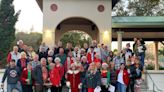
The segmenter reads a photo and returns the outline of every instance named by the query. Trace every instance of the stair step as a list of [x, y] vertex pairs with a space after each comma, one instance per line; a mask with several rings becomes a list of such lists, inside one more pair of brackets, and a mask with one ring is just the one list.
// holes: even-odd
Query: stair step
[[153, 90], [141, 89], [141, 92], [153, 92]]

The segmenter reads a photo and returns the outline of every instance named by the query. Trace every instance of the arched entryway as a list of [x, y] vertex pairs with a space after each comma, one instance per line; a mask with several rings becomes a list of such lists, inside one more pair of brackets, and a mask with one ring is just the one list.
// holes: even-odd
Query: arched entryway
[[91, 21], [85, 18], [73, 17], [74, 18], [70, 18], [66, 19], [59, 23], [55, 29], [55, 42], [56, 44], [59, 40], [60, 41], [61, 36], [65, 33], [70, 31], [77, 30], [82, 31], [88, 34], [93, 40], [97, 40], [99, 43], [100, 39], [99, 34], [99, 30], [95, 23], [94, 23]]

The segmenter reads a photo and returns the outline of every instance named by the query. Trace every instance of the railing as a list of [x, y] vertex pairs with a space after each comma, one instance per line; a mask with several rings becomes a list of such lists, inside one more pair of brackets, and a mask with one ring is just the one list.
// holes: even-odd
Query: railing
[[153, 84], [153, 92], [164, 92], [160, 89], [159, 89], [153, 80], [150, 74], [146, 71], [145, 71], [147, 75], [148, 75], [150, 79]]

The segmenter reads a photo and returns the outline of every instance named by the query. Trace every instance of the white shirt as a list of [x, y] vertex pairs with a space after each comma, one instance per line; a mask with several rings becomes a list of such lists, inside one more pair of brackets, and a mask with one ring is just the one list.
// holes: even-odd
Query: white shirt
[[123, 70], [120, 70], [119, 74], [118, 75], [117, 81], [122, 84], [124, 84], [123, 77]]
[[77, 52], [73, 51], [72, 54], [73, 52], [73, 56], [74, 58], [79, 57], [80, 59], [80, 52], [79, 51]]
[[132, 53], [130, 52], [126, 52], [125, 55], [126, 62], [129, 58], [130, 57], [132, 56]]
[[17, 54], [13, 52], [10, 52], [11, 56], [11, 59], [14, 59], [16, 64], [17, 64], [18, 59], [22, 58], [21, 57], [21, 55], [18, 51]]
[[97, 55], [98, 53], [100, 60], [101, 58], [101, 52], [100, 48], [96, 47], [98, 48], [94, 48], [94, 53], [95, 51]]
[[144, 52], [143, 47], [141, 44], [139, 47], [138, 45], [138, 52], [140, 53]]
[[93, 63], [94, 57], [94, 52], [91, 52], [91, 59]]

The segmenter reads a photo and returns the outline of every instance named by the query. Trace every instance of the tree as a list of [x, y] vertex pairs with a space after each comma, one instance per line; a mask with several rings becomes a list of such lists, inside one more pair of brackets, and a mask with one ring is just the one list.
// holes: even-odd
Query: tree
[[129, 3], [128, 7], [129, 13], [130, 11], [132, 15], [137, 16], [153, 16], [157, 15], [156, 12], [157, 11], [161, 11], [159, 9], [161, 8], [157, 8], [160, 2], [160, 0], [130, 0]]
[[128, 12], [125, 7], [126, 7], [125, 2], [122, 0], [120, 0], [117, 4], [113, 10], [113, 12], [114, 10], [113, 15], [118, 16], [129, 16], [128, 13]]
[[17, 43], [15, 42], [19, 40], [23, 40], [23, 41], [26, 45], [31, 46], [33, 47], [35, 51], [37, 51], [42, 41], [42, 34], [40, 33], [32, 32], [28, 34], [29, 33], [19, 32], [17, 33], [16, 34], [16, 39], [14, 43]]
[[77, 31], [73, 31], [65, 33], [61, 39], [60, 40], [62, 41], [64, 48], [66, 46], [67, 42], [73, 43], [72, 44], [73, 46], [80, 45], [81, 47], [84, 43], [88, 43], [88, 45], [91, 41], [91, 38], [90, 37], [86, 37], [86, 33]]
[[4, 58], [6, 58], [8, 51], [9, 53], [10, 47], [12, 43], [15, 39], [15, 27], [14, 27], [16, 22], [17, 22], [18, 17], [20, 13], [20, 12], [19, 10], [16, 14], [15, 12], [13, 2], [13, 0], [1, 0], [0, 5], [0, 61], [3, 61]]
[[116, 6], [113, 10], [113, 15], [118, 16], [160, 16], [164, 15], [164, 4], [163, 0], [121, 0]]

